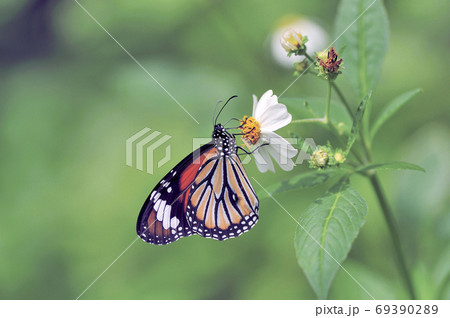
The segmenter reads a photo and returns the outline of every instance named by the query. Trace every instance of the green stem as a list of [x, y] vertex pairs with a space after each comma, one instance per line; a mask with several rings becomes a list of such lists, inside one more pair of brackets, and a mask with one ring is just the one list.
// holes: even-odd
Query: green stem
[[[364, 135], [363, 134], [363, 129], [360, 129], [360, 131], [361, 141], [364, 153], [366, 157], [364, 161], [366, 164], [372, 161], [372, 157], [371, 155], [370, 148]], [[333, 87], [335, 91], [346, 108], [347, 111], [354, 121], [355, 118], [350, 106], [350, 105], [338, 87], [333, 81], [331, 84]]]
[[310, 62], [315, 63], [315, 61], [311, 56], [306, 53], [305, 52], [305, 56]]
[[400, 237], [397, 224], [396, 223], [393, 212], [388, 203], [380, 183], [377, 176], [374, 174], [369, 178], [373, 187], [375, 191], [388, 226], [390, 234], [392, 238], [398, 261], [398, 265], [401, 273], [405, 282], [409, 293], [412, 300], [416, 300], [416, 296], [412, 282], [411, 276], [407, 266], [406, 261], [401, 245]]
[[339, 98], [346, 108], [347, 111], [353, 120], [355, 119], [354, 115], [349, 103], [348, 102], [345, 98], [341, 91], [338, 87], [333, 81], [331, 84], [333, 88], [337, 94]]
[[332, 81], [328, 80], [327, 91], [326, 101], [325, 110], [325, 117], [326, 123], [331, 124], [329, 113], [330, 113], [331, 92], [331, 86], [332, 88], [331, 82]]
[[[334, 82], [335, 81], [328, 81], [331, 82], [331, 85], [336, 92], [339, 98], [346, 108], [347, 112], [348, 112], [352, 119], [354, 119], [354, 115], [351, 109], [350, 105], [347, 101], [342, 93], [338, 87]], [[309, 55], [305, 53], [305, 57], [312, 63], [315, 63], [315, 60]]]
[[326, 124], [326, 119], [324, 118], [309, 118], [305, 119], [301, 119], [293, 120], [292, 119], [291, 124], [306, 123], [317, 123]]
[[372, 158], [370, 149], [367, 144], [363, 134], [361, 130], [360, 132], [361, 140], [362, 147], [367, 160], [366, 159], [366, 164], [372, 162]]

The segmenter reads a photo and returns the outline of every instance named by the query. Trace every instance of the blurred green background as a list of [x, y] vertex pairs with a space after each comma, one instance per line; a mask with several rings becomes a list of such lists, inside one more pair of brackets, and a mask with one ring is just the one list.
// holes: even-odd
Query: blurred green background
[[[251, 113], [251, 94], [260, 95], [270, 88], [278, 95], [293, 82], [292, 71], [277, 64], [270, 51], [270, 37], [285, 15], [299, 15], [316, 21], [331, 35], [338, 1], [279, 0], [275, 2], [182, 0], [160, 1], [79, 1], [201, 124], [196, 124], [74, 1], [40, 0], [2, 0], [0, 8], [0, 299], [74, 299], [135, 240], [135, 221], [146, 196], [163, 175], [192, 149], [191, 137], [209, 137], [212, 130], [211, 117], [216, 101], [235, 94], [240, 95], [224, 113], [222, 120]], [[448, 82], [449, 19], [450, 3], [443, 1], [396, 0], [386, 2], [391, 25], [390, 47], [375, 96], [374, 116], [385, 103], [403, 92], [420, 87], [424, 91], [384, 126], [374, 147], [375, 161], [403, 160], [422, 165], [428, 172], [381, 172], [381, 178], [397, 215], [420, 298], [450, 298], [449, 274], [450, 254], [450, 166]], [[296, 223], [269, 198], [261, 201], [260, 220], [255, 228], [239, 238], [221, 242], [194, 236], [166, 246], [152, 246], [138, 240], [80, 299], [315, 299], [314, 295], [295, 258], [293, 244]], [[389, 234], [371, 188], [365, 179], [354, 177], [351, 181], [367, 201], [369, 208], [367, 220], [344, 266], [376, 299], [407, 298], [395, 266]], [[125, 165], [125, 140], [145, 126], [171, 136], [172, 158], [169, 163], [151, 175]], [[313, 189], [281, 194], [276, 197], [296, 218], [329, 184]], [[369, 298], [344, 271], [339, 270], [331, 289], [329, 299], [365, 299]], [[283, 96], [324, 96], [326, 88], [321, 80], [304, 75]], [[307, 170], [306, 165], [296, 167], [294, 171], [262, 175], [251, 162], [245, 169], [266, 187], [276, 181]], [[281, 131], [287, 137], [291, 131], [301, 136], [326, 140], [327, 135], [316, 129], [305, 127]], [[263, 190], [254, 184], [256, 191], [261, 194]]]

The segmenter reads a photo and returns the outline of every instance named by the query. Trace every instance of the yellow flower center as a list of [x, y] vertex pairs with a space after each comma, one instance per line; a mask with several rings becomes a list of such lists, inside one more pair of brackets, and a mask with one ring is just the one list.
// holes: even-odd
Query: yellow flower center
[[243, 132], [242, 139], [247, 146], [250, 146], [256, 144], [256, 143], [259, 139], [261, 134], [260, 126], [259, 122], [254, 119], [253, 117], [245, 116], [244, 117], [241, 121], [240, 120], [241, 124], [238, 128]]

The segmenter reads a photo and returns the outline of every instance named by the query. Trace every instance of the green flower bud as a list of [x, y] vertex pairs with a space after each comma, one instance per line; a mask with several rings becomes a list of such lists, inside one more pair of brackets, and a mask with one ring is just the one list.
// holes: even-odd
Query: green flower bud
[[297, 77], [297, 76], [301, 75], [304, 71], [308, 69], [308, 65], [306, 61], [303, 61], [299, 62], [295, 62], [294, 65], [295, 70], [293, 75]]
[[345, 154], [341, 149], [336, 149], [334, 153], [333, 152], [332, 157], [330, 161], [330, 165], [338, 165], [344, 163], [346, 159]]
[[312, 153], [310, 161], [310, 166], [314, 168], [323, 168], [328, 164], [329, 160], [329, 148], [324, 146], [320, 146]]

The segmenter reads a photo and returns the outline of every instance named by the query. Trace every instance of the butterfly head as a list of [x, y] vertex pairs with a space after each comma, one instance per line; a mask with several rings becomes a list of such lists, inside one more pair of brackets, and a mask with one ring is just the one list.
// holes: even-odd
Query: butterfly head
[[222, 124], [219, 123], [214, 126], [214, 130], [212, 136], [215, 147], [222, 157], [223, 156], [231, 155], [236, 153], [236, 144], [234, 136], [227, 131]]

